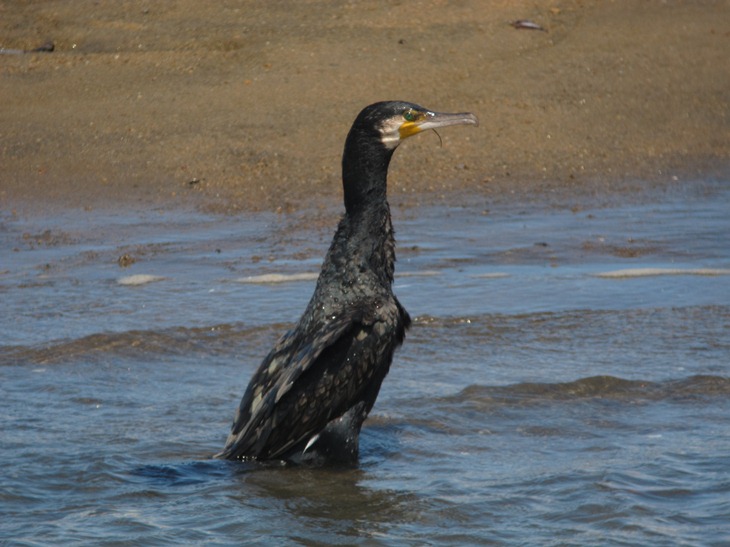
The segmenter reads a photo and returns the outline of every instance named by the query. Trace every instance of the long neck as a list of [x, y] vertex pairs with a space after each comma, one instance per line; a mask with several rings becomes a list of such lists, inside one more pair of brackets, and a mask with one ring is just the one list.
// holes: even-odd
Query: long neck
[[343, 183], [346, 212], [339, 225], [324, 263], [319, 285], [325, 288], [333, 286], [332, 280], [338, 280], [338, 284], [349, 287], [354, 291], [364, 277], [375, 276], [381, 285], [390, 286], [393, 280], [395, 253], [395, 245], [386, 193], [388, 166], [393, 152], [383, 146], [378, 136], [354, 126], [347, 138], [343, 158]]
[[346, 212], [340, 221], [334, 237], [324, 261], [314, 294], [304, 315], [311, 321], [318, 320], [327, 321], [329, 317], [337, 315], [345, 307], [383, 298], [391, 289], [394, 276], [395, 244], [388, 203], [385, 199], [381, 201], [370, 202], [364, 207], [358, 207], [353, 214]]
[[348, 215], [355, 217], [361, 211], [379, 203], [386, 203], [387, 178], [388, 168], [394, 149], [388, 149], [382, 143], [378, 134], [361, 129], [353, 126], [346, 140], [342, 163], [342, 172], [345, 208]]
[[372, 201], [354, 215], [348, 215], [349, 225], [347, 229], [350, 239], [350, 250], [349, 255], [360, 271], [369, 270], [385, 284], [392, 284], [394, 274], [395, 252], [395, 240], [391, 220], [390, 210], [388, 202], [384, 199], [380, 201]]
[[386, 193], [387, 168], [393, 152], [384, 148], [378, 138], [353, 128], [348, 136], [343, 157], [343, 182], [346, 211], [339, 224], [323, 264], [314, 294], [304, 315], [308, 322], [318, 320], [327, 321], [329, 316], [336, 315], [346, 305], [376, 299], [390, 291], [393, 282], [395, 255], [395, 245]]

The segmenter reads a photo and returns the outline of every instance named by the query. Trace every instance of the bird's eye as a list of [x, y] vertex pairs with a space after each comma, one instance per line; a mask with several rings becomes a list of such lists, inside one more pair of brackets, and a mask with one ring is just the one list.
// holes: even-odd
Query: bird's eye
[[418, 117], [417, 112], [412, 109], [408, 109], [403, 113], [403, 117], [406, 121], [411, 122], [415, 121]]

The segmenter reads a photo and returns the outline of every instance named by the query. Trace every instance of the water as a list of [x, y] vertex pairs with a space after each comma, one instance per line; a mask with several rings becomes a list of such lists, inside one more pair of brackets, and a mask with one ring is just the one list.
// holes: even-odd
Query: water
[[[362, 434], [360, 465], [354, 469], [303, 469], [221, 462], [209, 457], [222, 447], [236, 405], [252, 371], [282, 331], [297, 319], [310, 297], [318, 267], [337, 219], [308, 227], [307, 216], [246, 215], [228, 219], [178, 211], [133, 213], [71, 212], [51, 218], [0, 216], [0, 328], [2, 467], [0, 474], [0, 539], [19, 546], [61, 543], [176, 545], [180, 544], [551, 545], [728, 545], [730, 541], [730, 226], [728, 192], [720, 188], [711, 195], [575, 212], [508, 207], [492, 209], [435, 207], [393, 211], [399, 239], [396, 292], [415, 320]], [[269, 273], [292, 277], [289, 282], [260, 283]]]

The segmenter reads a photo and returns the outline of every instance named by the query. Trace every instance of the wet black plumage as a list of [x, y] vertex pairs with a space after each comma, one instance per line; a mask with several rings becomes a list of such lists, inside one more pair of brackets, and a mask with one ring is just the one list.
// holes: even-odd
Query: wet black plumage
[[388, 168], [393, 152], [402, 139], [427, 129], [460, 124], [477, 124], [473, 114], [438, 114], [411, 103], [391, 101], [369, 105], [357, 117], [346, 139], [342, 164], [345, 211], [324, 261], [313, 296], [296, 327], [281, 338], [254, 374], [242, 399], [225, 446], [219, 457], [231, 459], [284, 460], [300, 463], [349, 463], [357, 460], [359, 433], [363, 422], [374, 405], [382, 382], [389, 370], [394, 352], [402, 342], [411, 319], [392, 292], [395, 256], [395, 243], [386, 193]]

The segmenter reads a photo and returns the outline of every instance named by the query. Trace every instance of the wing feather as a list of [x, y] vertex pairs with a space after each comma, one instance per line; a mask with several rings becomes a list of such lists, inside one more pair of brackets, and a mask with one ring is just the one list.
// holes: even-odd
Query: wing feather
[[[275, 408], [300, 377], [315, 364], [323, 351], [338, 341], [345, 333], [361, 324], [361, 314], [353, 313], [342, 315], [329, 321], [317, 334], [313, 339], [300, 332], [296, 329], [285, 334], [261, 364], [251, 381], [242, 399], [235, 416], [232, 428], [223, 451], [215, 456], [225, 458], [259, 457], [265, 446], [269, 457], [275, 457], [297, 443], [310, 432], [310, 427], [301, 428], [300, 434], [278, 447], [266, 446], [272, 431], [275, 427]], [[318, 425], [312, 422], [312, 429]]]

